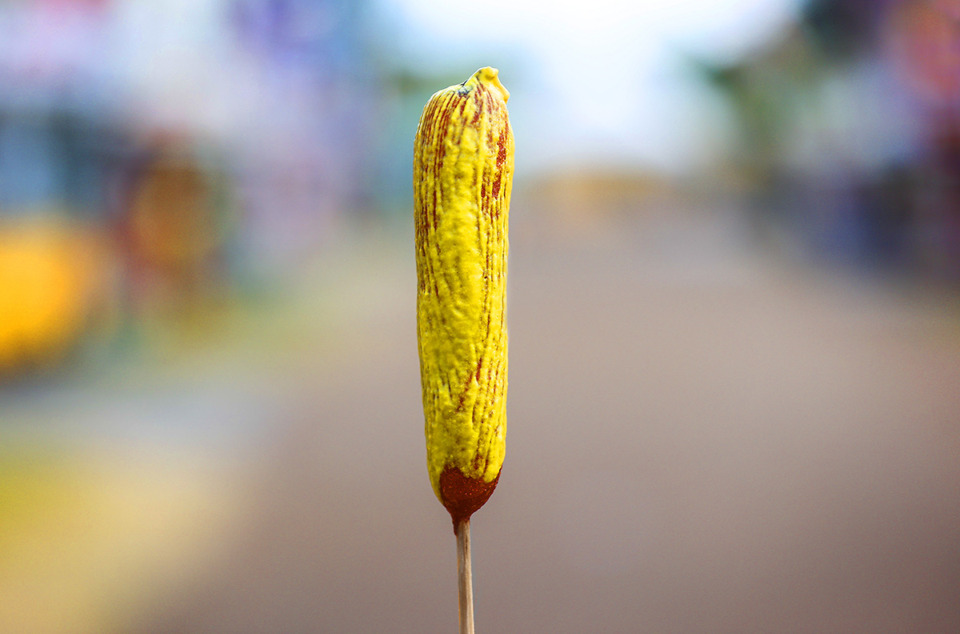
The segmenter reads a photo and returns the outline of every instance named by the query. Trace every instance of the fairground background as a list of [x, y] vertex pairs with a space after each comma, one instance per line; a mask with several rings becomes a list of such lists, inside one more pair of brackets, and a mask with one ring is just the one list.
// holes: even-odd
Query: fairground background
[[439, 0], [10, 0], [0, 4], [0, 631], [24, 633], [451, 632], [457, 626], [455, 549], [449, 517], [433, 496], [426, 474], [416, 346], [411, 179], [412, 139], [428, 95], [490, 64], [509, 89], [517, 151], [511, 234], [509, 309], [511, 348], [508, 451], [499, 489], [473, 521], [476, 622], [480, 632], [956, 632], [960, 627], [960, 7], [957, 0], [739, 0], [443, 3]]

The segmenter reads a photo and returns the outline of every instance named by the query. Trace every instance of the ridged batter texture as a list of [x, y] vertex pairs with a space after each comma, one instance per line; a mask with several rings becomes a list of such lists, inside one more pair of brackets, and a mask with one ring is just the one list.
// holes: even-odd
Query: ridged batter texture
[[455, 518], [468, 515], [486, 500], [498, 480], [505, 453], [507, 379], [507, 336], [505, 314], [508, 242], [508, 213], [513, 171], [514, 143], [506, 106], [509, 94], [500, 82], [496, 68], [482, 68], [465, 82], [434, 93], [422, 112], [414, 147], [414, 189], [416, 242], [418, 335], [428, 468], [433, 490]]

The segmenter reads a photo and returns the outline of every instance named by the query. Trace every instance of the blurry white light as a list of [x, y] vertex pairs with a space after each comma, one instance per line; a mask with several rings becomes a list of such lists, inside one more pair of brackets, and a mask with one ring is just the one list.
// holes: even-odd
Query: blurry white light
[[[526, 157], [534, 163], [587, 149], [634, 155], [634, 159], [668, 168], [698, 160], [690, 154], [703, 151], [692, 125], [677, 124], [681, 115], [701, 115], [690, 104], [704, 98], [683, 82], [682, 58], [685, 54], [726, 63], [751, 52], [776, 35], [794, 18], [797, 0], [688, 0], [680, 3], [655, 0], [559, 0], [548, 4], [531, 0], [486, 0], [482, 5], [431, 0], [381, 0], [404, 20], [397, 34], [407, 55], [446, 74], [455, 70], [435, 64], [471, 59], [497, 65], [506, 55], [523, 54], [535, 74], [524, 79], [536, 84], [537, 93], [512, 100], [520, 149], [522, 127], [526, 120], [532, 143]], [[505, 81], [510, 81], [510, 68], [500, 68]]]

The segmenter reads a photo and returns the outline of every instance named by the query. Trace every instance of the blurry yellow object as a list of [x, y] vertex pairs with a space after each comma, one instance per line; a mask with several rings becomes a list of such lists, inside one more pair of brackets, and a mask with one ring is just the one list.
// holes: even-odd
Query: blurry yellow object
[[497, 484], [505, 452], [507, 373], [507, 337], [505, 319], [508, 214], [513, 170], [514, 143], [506, 106], [509, 93], [499, 81], [497, 69], [482, 68], [462, 84], [451, 86], [434, 94], [423, 111], [415, 139], [414, 156], [418, 336], [429, 477], [435, 492], [456, 523], [469, 518], [488, 498]]
[[242, 499], [227, 471], [218, 472], [203, 453], [165, 452], [154, 447], [137, 450], [127, 446], [89, 443], [83, 448], [16, 440], [0, 445], [0, 633], [89, 634], [136, 631], [140, 612], [202, 571], [219, 552], [225, 531], [241, 517]]
[[99, 282], [99, 244], [90, 234], [51, 220], [0, 224], [0, 372], [25, 365], [41, 365], [57, 360], [76, 340], [86, 323]]

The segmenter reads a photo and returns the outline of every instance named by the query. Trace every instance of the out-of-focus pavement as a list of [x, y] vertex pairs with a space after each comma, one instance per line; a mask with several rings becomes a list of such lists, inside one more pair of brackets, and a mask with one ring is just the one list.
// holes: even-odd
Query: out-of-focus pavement
[[[792, 264], [746, 247], [735, 224], [691, 214], [657, 216], [606, 228], [587, 225], [545, 228], [517, 208], [514, 213], [509, 314], [511, 361], [507, 458], [498, 490], [473, 521], [476, 622], [481, 632], [955, 632], [960, 630], [960, 308], [955, 295]], [[334, 275], [342, 314], [329, 334], [293, 344], [251, 343], [252, 352], [228, 359], [230, 382], [196, 369], [170, 384], [168, 419], [194, 419], [203, 430], [250, 425], [219, 470], [210, 466], [206, 499], [226, 496], [230, 503], [180, 513], [184, 547], [169, 539], [143, 540], [169, 561], [159, 582], [110, 624], [123, 632], [440, 632], [456, 630], [456, 546], [448, 517], [433, 495], [426, 477], [416, 351], [412, 249], [403, 239], [360, 242]], [[202, 458], [229, 433], [182, 437]], [[214, 406], [202, 406], [214, 387], [223, 393]]]

